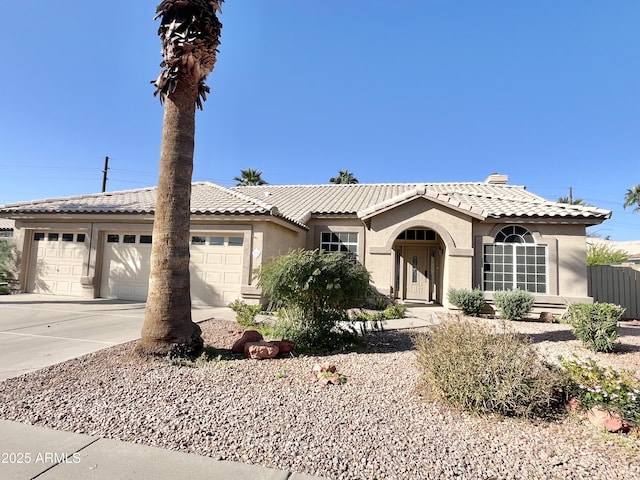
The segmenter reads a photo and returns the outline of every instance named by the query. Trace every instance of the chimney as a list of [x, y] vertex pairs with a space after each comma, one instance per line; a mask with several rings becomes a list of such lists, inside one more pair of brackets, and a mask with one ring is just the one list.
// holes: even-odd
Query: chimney
[[508, 175], [505, 175], [497, 173], [491, 173], [487, 178], [484, 183], [491, 184], [496, 184], [500, 185], [509, 183], [508, 182]]

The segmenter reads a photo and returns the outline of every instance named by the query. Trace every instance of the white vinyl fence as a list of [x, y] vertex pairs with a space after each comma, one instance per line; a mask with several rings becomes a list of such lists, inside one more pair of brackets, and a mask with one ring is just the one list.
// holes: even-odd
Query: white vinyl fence
[[616, 304], [626, 308], [623, 318], [640, 319], [640, 265], [620, 264], [622, 265], [588, 266], [588, 294], [593, 297], [595, 302], [603, 302]]

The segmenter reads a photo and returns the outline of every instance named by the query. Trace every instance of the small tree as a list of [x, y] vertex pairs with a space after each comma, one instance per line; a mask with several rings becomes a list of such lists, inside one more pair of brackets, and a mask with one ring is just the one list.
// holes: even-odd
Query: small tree
[[587, 266], [602, 265], [610, 265], [608, 264], [623, 262], [628, 260], [629, 256], [627, 252], [623, 250], [614, 248], [611, 244], [603, 242], [599, 242], [595, 243], [587, 244]]
[[312, 251], [299, 249], [270, 260], [263, 265], [258, 274], [263, 294], [267, 295], [275, 305], [284, 305], [284, 310], [280, 316], [286, 326], [284, 330], [289, 338], [297, 342], [297, 349], [321, 349], [336, 346], [340, 343], [338, 322], [348, 319], [347, 309], [353, 307], [362, 302], [368, 290], [370, 276], [366, 269], [351, 255], [339, 253], [325, 253], [319, 250]]

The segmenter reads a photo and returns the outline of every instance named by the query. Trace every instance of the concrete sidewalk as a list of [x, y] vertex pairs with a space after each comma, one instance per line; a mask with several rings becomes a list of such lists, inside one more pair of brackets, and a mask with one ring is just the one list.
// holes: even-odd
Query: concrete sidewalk
[[48, 429], [0, 419], [0, 480], [174, 480], [178, 479], [207, 480], [324, 480], [317, 477], [257, 466], [225, 461], [218, 461], [208, 457], [85, 435]]

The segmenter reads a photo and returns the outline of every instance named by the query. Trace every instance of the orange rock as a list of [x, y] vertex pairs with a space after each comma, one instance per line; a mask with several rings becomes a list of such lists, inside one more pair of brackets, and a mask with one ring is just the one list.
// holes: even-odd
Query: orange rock
[[285, 354], [289, 353], [293, 351], [295, 346], [293, 342], [288, 340], [280, 340], [278, 341], [273, 341], [269, 342], [277, 346], [279, 350], [279, 354]]
[[623, 419], [616, 413], [606, 410], [601, 407], [594, 407], [587, 411], [587, 419], [594, 425], [600, 428], [603, 428], [612, 433], [621, 432], [625, 432], [629, 430], [631, 425]]
[[256, 359], [266, 359], [273, 358], [277, 356], [279, 352], [278, 347], [271, 342], [258, 341], [260, 342], [250, 342], [245, 344], [244, 349], [244, 354], [247, 358]]
[[240, 339], [236, 340], [233, 345], [231, 350], [235, 353], [245, 353], [245, 344], [252, 342], [258, 342], [263, 340], [263, 336], [259, 332], [255, 330], [246, 330], [242, 335]]

